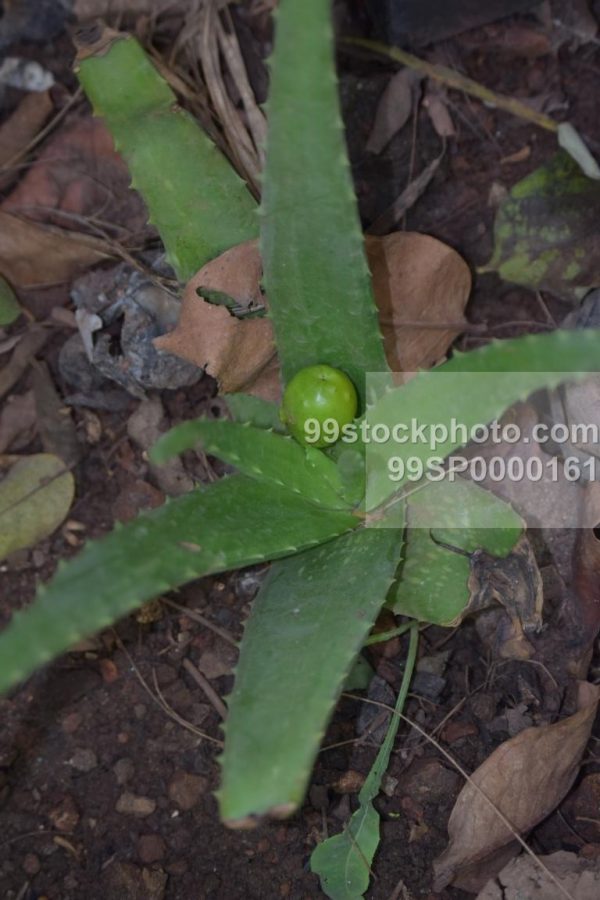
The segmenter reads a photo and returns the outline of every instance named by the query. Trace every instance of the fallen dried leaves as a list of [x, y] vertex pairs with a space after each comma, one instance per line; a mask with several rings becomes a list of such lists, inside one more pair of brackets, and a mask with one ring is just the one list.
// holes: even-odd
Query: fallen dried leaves
[[[549, 814], [563, 798], [573, 783], [595, 718], [600, 688], [590, 683], [579, 682], [578, 713], [551, 725], [527, 729], [499, 746], [474, 773], [459, 795], [449, 820], [450, 845], [434, 863], [435, 889], [440, 891], [451, 882], [467, 890], [478, 890], [510, 859], [511, 845], [517, 850], [513, 833], [498, 814], [496, 809], [508, 820], [518, 834], [524, 834]], [[505, 854], [500, 866], [496, 863], [500, 854]]]
[[[366, 248], [388, 361], [392, 369], [410, 371], [432, 366], [442, 358], [464, 323], [463, 315], [471, 285], [469, 267], [452, 248], [429, 236], [415, 233], [395, 233], [382, 238], [367, 237]], [[251, 241], [232, 248], [203, 267], [186, 286], [179, 323], [174, 331], [157, 339], [154, 344], [204, 368], [219, 381], [223, 392], [246, 390], [271, 399], [278, 399], [279, 382], [271, 322], [264, 318], [237, 318], [224, 306], [202, 300], [198, 289], [226, 294], [242, 307], [254, 307], [268, 302], [259, 289], [262, 270], [257, 241]]]
[[174, 331], [155, 340], [156, 347], [175, 354], [202, 367], [219, 381], [223, 392], [232, 392], [247, 389], [263, 371], [275, 355], [275, 349], [271, 321], [265, 318], [239, 319], [224, 306], [207, 302], [196, 292], [199, 288], [228, 295], [242, 307], [261, 305], [264, 301], [260, 292], [261, 264], [257, 241], [249, 241], [232, 248], [208, 263], [194, 276], [185, 289], [179, 323]]

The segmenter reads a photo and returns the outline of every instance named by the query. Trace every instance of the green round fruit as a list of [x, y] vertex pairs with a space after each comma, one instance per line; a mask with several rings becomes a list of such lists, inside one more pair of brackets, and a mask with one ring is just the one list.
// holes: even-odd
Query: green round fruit
[[327, 365], [321, 364], [308, 367], [301, 370], [291, 379], [285, 390], [280, 411], [280, 417], [290, 433], [301, 443], [308, 446], [321, 447], [332, 445], [339, 439], [342, 427], [352, 422], [357, 413], [358, 401], [354, 385], [345, 373]]

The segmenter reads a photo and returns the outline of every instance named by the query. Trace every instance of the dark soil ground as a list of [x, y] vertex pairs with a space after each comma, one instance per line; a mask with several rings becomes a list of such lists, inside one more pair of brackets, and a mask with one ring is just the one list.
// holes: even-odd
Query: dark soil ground
[[[321, 896], [317, 880], [308, 869], [309, 854], [324, 834], [338, 831], [354, 806], [356, 790], [374, 759], [376, 743], [369, 735], [355, 744], [359, 700], [343, 699], [328, 730], [304, 807], [291, 820], [237, 833], [220, 825], [213, 792], [218, 785], [219, 715], [182, 664], [187, 658], [202, 670], [219, 697], [230, 693], [235, 650], [223, 634], [237, 640], [262, 573], [248, 572], [192, 584], [170, 598], [204, 616], [221, 634], [166, 602], [129, 618], [44, 669], [0, 705], [0, 896], [6, 900], [178, 900], [273, 898], [304, 900]], [[455, 93], [451, 95], [457, 131], [430, 186], [406, 216], [405, 228], [429, 233], [451, 244], [476, 268], [491, 254], [493, 210], [489, 199], [492, 185], [510, 186], [554, 153], [553, 135]], [[406, 713], [436, 735], [464, 768], [472, 772], [509, 733], [507, 711], [546, 703], [535, 667], [515, 662], [499, 666], [490, 658], [473, 624], [454, 631], [429, 627], [422, 635], [421, 654], [448, 653], [447, 666], [436, 686], [425, 679], [415, 682]], [[127, 435], [127, 419], [139, 402], [131, 397], [120, 413], [75, 408], [73, 414], [84, 453], [76, 470], [77, 498], [66, 526], [33, 550], [20, 553], [1, 566], [0, 620], [32, 600], [37, 583], [48, 578], [59, 560], [75, 553], [82, 540], [108, 532], [116, 518], [126, 518], [157, 492], [146, 461]], [[460, 898], [470, 896], [457, 889], [432, 893], [432, 861], [447, 845], [447, 820], [463, 780], [434, 747], [401, 727], [379, 808], [384, 823], [369, 898]], [[426, 51], [502, 93], [525, 96], [553, 91], [564, 103], [566, 114], [596, 150], [600, 145], [600, 121], [597, 110], [600, 57], [597, 43], [578, 48], [566, 42], [558, 52], [530, 57], [511, 48], [514, 18], [453, 37]], [[422, 110], [415, 131], [408, 125], [379, 157], [364, 151], [377, 101], [391, 70], [381, 64], [344, 52], [340, 57], [343, 101], [355, 181], [366, 227], [440, 151], [440, 141]], [[549, 317], [559, 323], [571, 307], [563, 301], [505, 284], [493, 275], [478, 277], [468, 311], [469, 321], [488, 326], [485, 334], [463, 334], [459, 344], [467, 348], [490, 338], [546, 329]], [[591, 846], [600, 854], [600, 820], [596, 812], [582, 830], [569, 813], [570, 798], [529, 837], [537, 853]], [[214, 384], [207, 377], [193, 389], [161, 392], [173, 422], [198, 413], [213, 402]], [[398, 689], [406, 644], [397, 638], [368, 655], [382, 680]], [[67, 36], [50, 43], [11, 48], [50, 65], [64, 82], [72, 54]], [[58, 351], [71, 332], [59, 327], [43, 353], [60, 392], [67, 393], [57, 368]], [[592, 742], [580, 778], [600, 772]], [[42, 449], [37, 438], [18, 451], [28, 454]], [[12, 391], [18, 395], [30, 385], [27, 372]], [[506, 159], [528, 146], [527, 158], [513, 163]], [[34, 311], [45, 298], [29, 297]]]

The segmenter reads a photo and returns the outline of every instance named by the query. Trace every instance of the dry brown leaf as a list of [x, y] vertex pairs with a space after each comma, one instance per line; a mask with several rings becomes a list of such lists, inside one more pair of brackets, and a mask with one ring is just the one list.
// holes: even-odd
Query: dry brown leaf
[[0, 413], [0, 455], [10, 448], [15, 452], [24, 448], [32, 438], [36, 423], [36, 412], [33, 391], [30, 390], [22, 394], [12, 396], [5, 402]]
[[[395, 233], [384, 237], [366, 237], [366, 247], [388, 363], [395, 370], [413, 371], [430, 367], [444, 356], [449, 346], [462, 329], [464, 311], [470, 290], [471, 278], [468, 266], [453, 249], [432, 237], [415, 233]], [[223, 392], [247, 390], [266, 399], [278, 401], [281, 389], [270, 320], [262, 318], [244, 320], [234, 317], [225, 307], [205, 302], [197, 293], [198, 286], [227, 294], [243, 306], [268, 302], [259, 290], [262, 270], [257, 240], [230, 249], [199, 271], [185, 288], [179, 323], [174, 331], [155, 340], [155, 345], [207, 369], [219, 382]]]
[[[468, 879], [469, 890], [478, 890], [501, 869], [492, 870], [489, 860], [514, 840], [513, 834], [498, 815], [496, 809], [509, 821], [517, 833], [524, 834], [549, 814], [565, 796], [577, 775], [581, 759], [591, 731], [600, 695], [600, 687], [586, 682], [579, 682], [578, 713], [551, 725], [527, 729], [498, 747], [476, 771], [461, 791], [451, 814], [448, 826], [450, 842], [446, 850], [434, 863], [435, 882], [434, 889], [441, 892], [449, 883], [464, 884], [463, 878]], [[473, 877], [475, 868], [482, 872], [478, 887], [474, 887]], [[495, 810], [485, 798], [494, 803]]]
[[234, 247], [209, 262], [191, 279], [184, 292], [180, 319], [175, 331], [154, 340], [157, 348], [171, 352], [202, 367], [219, 381], [222, 391], [229, 392], [242, 390], [255, 380], [274, 357], [275, 350], [271, 321], [266, 318], [253, 318], [245, 321], [232, 315], [226, 307], [207, 302], [198, 295], [197, 289], [201, 288], [226, 294], [242, 306], [264, 304], [260, 290], [261, 264], [257, 240], [253, 240]]
[[471, 276], [468, 266], [456, 251], [433, 237], [416, 233], [397, 232], [381, 238], [366, 237], [366, 252], [373, 279], [373, 288], [382, 329], [387, 360], [392, 370], [415, 371], [421, 368], [429, 368], [441, 359], [456, 336], [462, 331], [463, 315], [471, 288]]
[[2, 210], [81, 232], [86, 218], [93, 220], [94, 225], [113, 233], [118, 226], [127, 234], [140, 232], [146, 224], [147, 213], [140, 195], [130, 189], [130, 176], [127, 166], [115, 149], [111, 135], [102, 121], [91, 117], [77, 119], [73, 124], [58, 131], [45, 147], [23, 179], [2, 205]]
[[[27, 93], [12, 115], [5, 121], [0, 129], [0, 165], [2, 169], [27, 148], [31, 140], [35, 137], [46, 121], [53, 109], [53, 103], [49, 91], [37, 92]], [[0, 173], [0, 187], [4, 189], [18, 173], [9, 169]]]
[[396, 133], [404, 127], [411, 113], [413, 106], [413, 95], [414, 87], [421, 77], [408, 68], [403, 68], [392, 76], [385, 88], [378, 103], [373, 126], [366, 145], [366, 151], [376, 154], [380, 153]]
[[[529, 855], [522, 855], [503, 868], [495, 880], [488, 883], [478, 895], [476, 900], [553, 900], [564, 900], [565, 894]], [[573, 900], [597, 900], [600, 895], [600, 859], [590, 860], [565, 851], [559, 851], [552, 854], [540, 857], [540, 861], [550, 870]]]
[[33, 287], [68, 282], [75, 275], [100, 262], [109, 258], [104, 243], [93, 238], [68, 232], [63, 229], [51, 228], [15, 216], [0, 210], [0, 272], [17, 288]]
[[383, 235], [397, 224], [406, 213], [417, 201], [425, 191], [435, 174], [443, 158], [444, 148], [439, 156], [434, 159], [413, 179], [399, 196], [370, 226], [368, 230], [371, 235]]
[[452, 119], [449, 112], [442, 92], [434, 87], [430, 86], [424, 99], [423, 104], [428, 114], [432, 124], [438, 136], [445, 138], [454, 137], [456, 133]]

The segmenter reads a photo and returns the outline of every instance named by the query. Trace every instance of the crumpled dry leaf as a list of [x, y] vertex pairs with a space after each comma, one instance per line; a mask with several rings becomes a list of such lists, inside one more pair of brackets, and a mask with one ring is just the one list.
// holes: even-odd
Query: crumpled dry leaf
[[[456, 336], [460, 333], [471, 285], [469, 267], [454, 250], [433, 237], [416, 233], [397, 232], [382, 238], [368, 236], [365, 244], [388, 362], [392, 369], [408, 371], [428, 368], [441, 359]], [[203, 367], [219, 381], [223, 393], [245, 390], [271, 400], [279, 399], [280, 384], [271, 323], [267, 318], [238, 319], [224, 307], [206, 302], [196, 293], [199, 287], [226, 294], [243, 306], [269, 303], [260, 291], [261, 265], [257, 241], [250, 241], [229, 250], [203, 267], [185, 288], [179, 323], [175, 330], [156, 339], [155, 345]]]
[[257, 240], [252, 240], [234, 247], [207, 263], [189, 282], [184, 292], [179, 323], [174, 331], [155, 340], [155, 347], [173, 353], [202, 367], [219, 381], [223, 393], [245, 390], [263, 372], [275, 354], [272, 324], [268, 318], [252, 318], [245, 321], [234, 316], [226, 307], [208, 302], [196, 293], [199, 288], [226, 294], [242, 306], [265, 304], [260, 291], [261, 263]]
[[574, 781], [593, 723], [600, 694], [600, 687], [587, 682], [579, 682], [578, 713], [551, 725], [527, 729], [499, 746], [476, 771], [460, 793], [451, 814], [448, 826], [450, 842], [446, 850], [434, 863], [435, 882], [434, 889], [440, 891], [452, 882], [457, 886], [469, 884], [468, 890], [478, 890], [501, 869], [497, 866], [493, 869], [491, 860], [514, 840], [512, 833], [482, 795], [480, 790], [508, 820], [519, 834], [524, 834], [549, 814], [565, 796]]
[[[373, 288], [383, 334], [387, 362], [393, 370], [413, 371], [429, 368], [443, 357], [451, 343], [461, 331], [465, 320], [463, 315], [471, 288], [471, 275], [467, 265], [457, 252], [442, 242], [430, 236], [412, 232], [396, 232], [381, 238], [367, 236], [366, 250], [373, 281]], [[440, 327], [445, 323], [451, 323], [448, 328]]]
[[[504, 867], [495, 880], [489, 882], [477, 896], [476, 900], [555, 900], [564, 900], [565, 894], [529, 855], [522, 855]], [[596, 900], [600, 895], [600, 859], [592, 860], [579, 857], [574, 853], [559, 851], [552, 854], [540, 857], [540, 861], [550, 870], [573, 900]]]
[[380, 153], [393, 137], [397, 133], [404, 127], [412, 111], [416, 85], [422, 77], [406, 66], [393, 75], [388, 82], [379, 100], [376, 111], [375, 118], [366, 146], [367, 151], [376, 154]]
[[434, 84], [430, 83], [425, 97], [423, 103], [433, 126], [438, 136], [445, 138], [454, 137], [456, 133], [452, 119], [446, 101], [445, 92], [436, 87]]
[[113, 140], [102, 120], [89, 117], [76, 119], [71, 126], [60, 129], [46, 145], [23, 179], [2, 205], [2, 210], [81, 232], [85, 224], [85, 217], [93, 218], [96, 225], [103, 223], [112, 236], [120, 225], [121, 234], [139, 232], [146, 226], [147, 214], [141, 195], [130, 189], [130, 173], [122, 158], [115, 150]]
[[31, 439], [36, 425], [36, 410], [33, 389], [22, 394], [10, 396], [3, 405], [0, 414], [0, 454], [3, 453], [18, 441], [18, 447], [12, 447], [14, 451], [26, 446]]
[[[22, 153], [30, 142], [37, 134], [54, 108], [49, 89], [42, 92], [31, 92], [25, 95], [18, 107], [0, 128], [0, 168], [3, 168]], [[19, 173], [19, 169], [13, 170], [9, 169], [0, 173], [0, 188], [5, 189]]]
[[28, 288], [52, 284], [59, 284], [70, 281], [74, 274], [82, 272], [89, 267], [109, 258], [104, 243], [84, 235], [76, 235], [61, 229], [45, 227], [32, 221], [25, 220], [0, 210], [0, 272], [17, 288]]
[[29, 547], [51, 534], [59, 526], [66, 516], [73, 500], [75, 487], [73, 477], [59, 458], [50, 454], [37, 454], [19, 459], [0, 483], [0, 560], [15, 551]]

